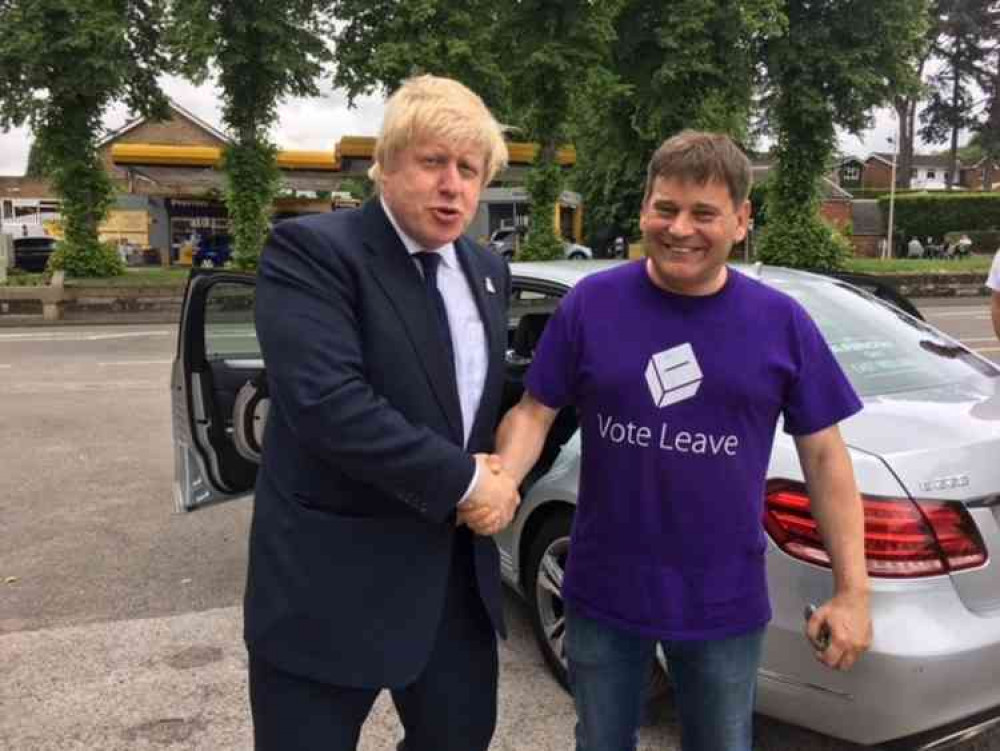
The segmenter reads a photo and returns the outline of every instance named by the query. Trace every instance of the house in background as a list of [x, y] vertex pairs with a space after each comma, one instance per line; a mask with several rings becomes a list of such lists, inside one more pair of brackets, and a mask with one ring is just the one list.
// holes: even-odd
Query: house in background
[[[830, 223], [843, 227], [851, 221], [851, 207], [852, 195], [840, 186], [829, 176], [824, 176], [821, 183], [820, 210], [821, 215]], [[751, 159], [753, 181], [753, 185], [760, 185], [766, 182], [774, 163], [768, 158]]]
[[1000, 189], [1000, 164], [984, 157], [975, 163], [962, 167], [960, 174], [960, 182], [966, 189], [977, 191], [987, 191]]
[[865, 167], [865, 161], [855, 156], [848, 156], [841, 159], [835, 170], [836, 176], [835, 182], [843, 189], [849, 192], [863, 187], [863, 178]]
[[[950, 172], [950, 158], [946, 155], [929, 155], [913, 154], [910, 178], [911, 189], [920, 190], [945, 190]], [[863, 186], [867, 189], [881, 189], [890, 190], [892, 167], [894, 155], [890, 153], [876, 152], [870, 155], [865, 164]], [[954, 187], [960, 187], [957, 180]]]

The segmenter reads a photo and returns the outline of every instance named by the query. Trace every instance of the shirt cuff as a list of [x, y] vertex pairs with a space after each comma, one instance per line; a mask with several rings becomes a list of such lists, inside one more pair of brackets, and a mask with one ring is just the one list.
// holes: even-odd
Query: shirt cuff
[[480, 466], [477, 460], [474, 465], [474, 473], [470, 482], [464, 494], [458, 502], [457, 506], [463, 505], [471, 494], [477, 482], [479, 476]]

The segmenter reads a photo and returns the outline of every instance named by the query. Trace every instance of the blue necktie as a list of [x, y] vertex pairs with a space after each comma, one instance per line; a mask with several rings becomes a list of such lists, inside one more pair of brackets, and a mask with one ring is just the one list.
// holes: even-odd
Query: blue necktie
[[436, 314], [436, 319], [438, 323], [438, 333], [446, 348], [449, 363], [454, 369], [454, 350], [445, 303], [437, 285], [437, 274], [441, 258], [438, 252], [419, 252], [414, 255], [422, 266], [425, 288]]

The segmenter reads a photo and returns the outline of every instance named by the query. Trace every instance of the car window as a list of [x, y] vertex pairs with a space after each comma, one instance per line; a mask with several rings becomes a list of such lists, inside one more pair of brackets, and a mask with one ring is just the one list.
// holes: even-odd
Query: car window
[[818, 326], [856, 391], [863, 396], [874, 396], [930, 388], [971, 378], [996, 377], [997, 371], [963, 348], [959, 347], [924, 323], [857, 289], [841, 283], [822, 283], [771, 278], [769, 282], [796, 299], [804, 306]]
[[516, 283], [513, 287], [509, 311], [509, 318], [512, 328], [516, 326], [521, 317], [527, 314], [535, 314], [539, 313], [548, 314], [554, 312], [563, 294], [547, 290], [519, 287]]
[[208, 293], [205, 312], [205, 349], [207, 359], [260, 358], [261, 354], [254, 323], [254, 287], [248, 284], [228, 283], [220, 283], [213, 286]]

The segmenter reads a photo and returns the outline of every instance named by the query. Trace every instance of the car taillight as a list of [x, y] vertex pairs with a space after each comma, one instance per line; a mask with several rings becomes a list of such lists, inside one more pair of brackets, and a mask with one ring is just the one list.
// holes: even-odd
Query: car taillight
[[[865, 520], [865, 549], [868, 574], [875, 577], [906, 578], [939, 575], [983, 565], [987, 559], [985, 546], [971, 517], [962, 504], [955, 502], [862, 496]], [[765, 529], [780, 548], [793, 557], [829, 568], [830, 562], [811, 511], [809, 495], [802, 483], [778, 480], [768, 483], [764, 520]]]

